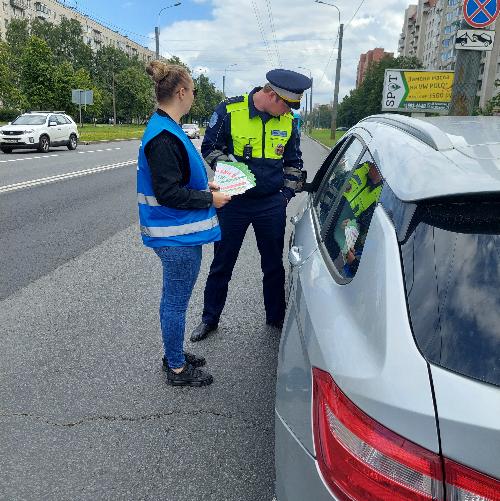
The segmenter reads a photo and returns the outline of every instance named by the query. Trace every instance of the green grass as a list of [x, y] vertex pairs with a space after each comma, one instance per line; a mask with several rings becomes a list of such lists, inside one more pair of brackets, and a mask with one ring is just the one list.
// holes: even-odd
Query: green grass
[[336, 131], [336, 140], [331, 139], [330, 136], [331, 132], [330, 129], [313, 129], [310, 135], [312, 138], [317, 140], [323, 144], [328, 147], [332, 147], [345, 133], [344, 131]]
[[[109, 125], [99, 125], [95, 126], [91, 124], [84, 124], [84, 127], [78, 127], [80, 134], [80, 141], [96, 141], [103, 140], [124, 139], [141, 138], [144, 132], [145, 126], [129, 125], [119, 125], [115, 126]], [[201, 135], [205, 134], [205, 128], [200, 128]]]
[[145, 126], [129, 125], [119, 125], [115, 126], [109, 125], [99, 125], [95, 126], [90, 124], [84, 124], [83, 127], [78, 127], [80, 134], [80, 141], [87, 141], [109, 140], [118, 139], [124, 139], [141, 138], [144, 131]]

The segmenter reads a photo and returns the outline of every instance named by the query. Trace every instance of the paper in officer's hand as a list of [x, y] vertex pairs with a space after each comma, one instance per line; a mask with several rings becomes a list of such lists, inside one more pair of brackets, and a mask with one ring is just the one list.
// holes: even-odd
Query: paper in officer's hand
[[255, 178], [253, 174], [244, 163], [234, 162], [217, 162], [216, 167], [214, 181], [220, 188], [220, 192], [229, 195], [236, 195], [244, 193], [249, 189], [255, 186]]

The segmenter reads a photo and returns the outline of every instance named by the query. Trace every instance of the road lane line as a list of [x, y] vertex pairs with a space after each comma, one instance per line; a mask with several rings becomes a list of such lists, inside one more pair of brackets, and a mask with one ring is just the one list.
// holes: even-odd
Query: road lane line
[[129, 166], [138, 164], [136, 159], [126, 161], [112, 164], [95, 167], [89, 169], [62, 174], [28, 181], [21, 182], [3, 186], [0, 186], [0, 193], [10, 192], [33, 187], [52, 183], [64, 180], [76, 178], [105, 171]]

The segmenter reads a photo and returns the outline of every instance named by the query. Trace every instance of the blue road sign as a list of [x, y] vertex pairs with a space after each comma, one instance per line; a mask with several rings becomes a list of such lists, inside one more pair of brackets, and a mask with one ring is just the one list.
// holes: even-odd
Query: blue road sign
[[483, 28], [494, 23], [500, 12], [500, 0], [465, 0], [463, 7], [464, 18], [470, 26], [478, 28]]

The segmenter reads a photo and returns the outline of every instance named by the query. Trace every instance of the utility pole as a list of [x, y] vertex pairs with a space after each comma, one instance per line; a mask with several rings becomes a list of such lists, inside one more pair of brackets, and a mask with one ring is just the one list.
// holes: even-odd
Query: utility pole
[[338, 98], [340, 77], [343, 35], [343, 24], [339, 24], [339, 39], [337, 59], [336, 72], [334, 95], [333, 105], [331, 119], [331, 133], [330, 137], [335, 140], [336, 134], [336, 126], [338, 109]]
[[156, 26], [155, 28], [155, 32], [156, 50], [156, 58], [158, 61], [159, 57], [159, 26]]
[[160, 26], [160, 16], [163, 11], [167, 9], [181, 5], [181, 2], [176, 2], [176, 3], [162, 8], [158, 13], [157, 27], [156, 25], [155, 28], [155, 32], [156, 54], [156, 59], [159, 60], [160, 56], [159, 44]]
[[[477, 78], [480, 72], [482, 52], [478, 50], [457, 50], [457, 56], [454, 71], [455, 71], [452, 92], [452, 96], [449, 113], [450, 116], [469, 116], [473, 114], [476, 99], [477, 87]], [[461, 29], [471, 29], [466, 21], [462, 19]]]
[[311, 122], [310, 129], [312, 132], [313, 126], [313, 113], [312, 115], [313, 109], [313, 77], [311, 76], [310, 98], [310, 110]]
[[306, 92], [305, 107], [304, 125], [304, 129], [307, 133], [308, 114], [308, 103], [307, 94]]
[[115, 89], [115, 80], [114, 71], [112, 74], [112, 92], [113, 110], [114, 120], [113, 125], [116, 125], [116, 108]]
[[225, 79], [226, 77], [224, 73], [223, 77], [222, 86], [223, 97], [225, 98], [226, 97], [225, 92]]

